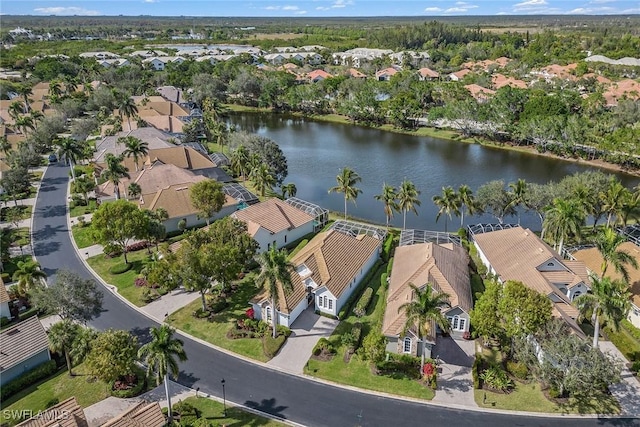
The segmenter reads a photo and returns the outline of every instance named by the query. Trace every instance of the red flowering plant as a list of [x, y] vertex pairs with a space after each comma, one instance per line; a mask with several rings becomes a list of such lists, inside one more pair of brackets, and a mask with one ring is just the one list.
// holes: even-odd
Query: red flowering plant
[[427, 378], [431, 378], [435, 373], [436, 372], [434, 364], [430, 363], [426, 363], [423, 367], [422, 372], [424, 377]]
[[253, 319], [255, 314], [255, 312], [253, 308], [248, 308], [245, 313], [246, 315], [249, 319]]
[[148, 285], [148, 283], [146, 279], [141, 277], [139, 277], [135, 279], [134, 283], [136, 287], [147, 287]]

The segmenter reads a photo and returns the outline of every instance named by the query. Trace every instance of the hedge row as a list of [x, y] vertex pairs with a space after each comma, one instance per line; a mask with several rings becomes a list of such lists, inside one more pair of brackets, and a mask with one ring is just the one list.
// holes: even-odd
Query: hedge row
[[356, 316], [360, 317], [364, 316], [373, 296], [373, 288], [368, 287], [361, 296], [358, 301], [353, 311]]
[[472, 371], [473, 385], [474, 389], [481, 389], [482, 387], [481, 379], [479, 375], [482, 368], [483, 362], [482, 356], [480, 354], [476, 354], [474, 362], [472, 367]]
[[362, 335], [362, 331], [363, 327], [361, 323], [360, 322], [356, 322], [353, 326], [351, 330], [351, 334], [353, 335], [354, 343], [354, 351], [358, 349], [359, 347]]
[[354, 291], [343, 307], [338, 316], [338, 320], [343, 320], [351, 313], [356, 300], [360, 294], [361, 288], [368, 285], [375, 275], [379, 273], [378, 271], [383, 264], [382, 260], [377, 260], [367, 274], [358, 285], [357, 289]]
[[28, 371], [17, 378], [4, 385], [0, 390], [0, 401], [3, 401], [20, 391], [51, 375], [56, 372], [57, 368], [55, 360], [49, 360]]

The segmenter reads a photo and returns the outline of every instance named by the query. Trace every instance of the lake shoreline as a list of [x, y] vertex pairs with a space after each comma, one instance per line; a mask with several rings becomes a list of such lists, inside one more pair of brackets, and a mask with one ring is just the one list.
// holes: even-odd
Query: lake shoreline
[[480, 137], [466, 138], [459, 133], [453, 130], [428, 127], [421, 127], [414, 131], [404, 130], [395, 128], [391, 125], [384, 125], [376, 127], [354, 123], [345, 116], [336, 114], [320, 115], [307, 115], [297, 112], [278, 113], [269, 108], [264, 108], [243, 106], [235, 104], [225, 104], [225, 106], [231, 113], [252, 113], [285, 114], [291, 116], [313, 121], [343, 124], [407, 135], [436, 138], [449, 141], [462, 142], [468, 144], [477, 144], [489, 148], [514, 151], [532, 155], [545, 157], [583, 165], [591, 166], [635, 177], [640, 177], [640, 170], [635, 171], [625, 169], [620, 166], [599, 159], [591, 160], [587, 160], [579, 158], [571, 158], [559, 156], [548, 152], [540, 153], [534, 147], [528, 146], [519, 146], [508, 143], [500, 144]]

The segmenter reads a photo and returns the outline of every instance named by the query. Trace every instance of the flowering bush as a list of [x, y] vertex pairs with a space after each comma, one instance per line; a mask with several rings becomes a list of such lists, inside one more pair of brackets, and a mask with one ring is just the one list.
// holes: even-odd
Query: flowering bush
[[253, 319], [255, 314], [255, 312], [253, 308], [248, 308], [245, 313], [246, 315], [249, 319]]
[[151, 245], [148, 241], [139, 241], [127, 246], [127, 252], [133, 252], [144, 249]]
[[471, 333], [469, 331], [465, 331], [463, 334], [463, 339], [467, 340], [471, 340], [472, 338]]
[[145, 287], [149, 284], [148, 283], [145, 278], [139, 277], [135, 279], [134, 283], [136, 287]]
[[430, 377], [434, 375], [436, 371], [435, 370], [435, 366], [431, 363], [426, 363], [423, 367], [423, 375], [426, 377]]

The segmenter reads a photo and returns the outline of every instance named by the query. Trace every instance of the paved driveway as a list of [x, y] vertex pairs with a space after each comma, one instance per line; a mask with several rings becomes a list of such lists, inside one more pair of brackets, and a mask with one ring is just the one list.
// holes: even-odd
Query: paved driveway
[[296, 373], [303, 373], [304, 366], [309, 358], [314, 347], [321, 337], [328, 338], [337, 326], [340, 321], [331, 319], [315, 314], [312, 306], [310, 306], [299, 316], [293, 324], [291, 329], [292, 333], [278, 354], [267, 364], [285, 370]]
[[432, 357], [441, 359], [441, 363], [438, 376], [438, 385], [434, 401], [451, 405], [462, 405], [470, 407], [477, 406], [474, 399], [473, 381], [471, 371], [471, 367], [473, 363], [475, 351], [475, 341], [455, 340], [450, 337], [446, 337], [438, 336], [436, 345], [432, 351]]

